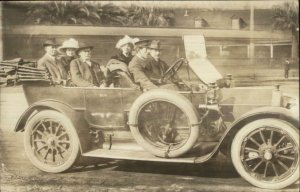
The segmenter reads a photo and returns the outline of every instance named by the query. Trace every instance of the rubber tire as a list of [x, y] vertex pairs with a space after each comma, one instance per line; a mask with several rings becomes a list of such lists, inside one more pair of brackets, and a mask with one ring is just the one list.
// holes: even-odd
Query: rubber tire
[[[144, 93], [139, 97], [136, 100], [133, 104], [130, 110], [129, 117], [129, 123], [131, 132], [137, 143], [143, 147], [143, 148], [151, 153], [156, 156], [160, 157], [167, 157], [170, 158], [177, 157], [184, 154], [190, 150], [195, 144], [198, 138], [199, 133], [198, 118], [198, 114], [196, 110], [192, 104], [187, 98], [172, 90], [159, 89], [155, 89]], [[187, 117], [189, 124], [192, 125], [190, 129], [190, 133], [189, 137], [184, 145], [177, 149], [170, 150], [166, 156], [166, 151], [158, 148], [152, 145], [145, 140], [141, 134], [137, 125], [138, 123], [138, 117], [141, 110], [144, 106], [148, 104], [153, 101], [165, 101], [173, 104], [182, 110]]]
[[[26, 154], [29, 159], [34, 166], [43, 171], [51, 173], [58, 173], [63, 172], [71, 168], [79, 156], [80, 149], [78, 136], [74, 127], [70, 119], [63, 114], [59, 112], [51, 110], [43, 110], [34, 115], [27, 123], [25, 127], [24, 145]], [[52, 118], [57, 120], [61, 123], [72, 138], [73, 143], [71, 144], [73, 148], [70, 157], [62, 164], [58, 166], [50, 166], [46, 164], [43, 163], [36, 158], [33, 151], [31, 147], [30, 139], [31, 131], [35, 124], [44, 118]]]
[[234, 138], [232, 142], [231, 149], [231, 158], [234, 166], [238, 173], [247, 181], [255, 186], [260, 188], [271, 189], [281, 189], [286, 187], [296, 182], [299, 178], [299, 160], [297, 163], [296, 171], [287, 179], [283, 181], [275, 183], [271, 183], [263, 182], [257, 180], [250, 175], [248, 173], [245, 169], [240, 159], [240, 152], [243, 140], [250, 133], [254, 131], [258, 128], [264, 126], [273, 126], [277, 128], [280, 128], [287, 132], [289, 136], [295, 140], [296, 145], [298, 145], [299, 150], [299, 130], [292, 125], [287, 122], [277, 119], [270, 118], [264, 119], [256, 120], [246, 125], [238, 131]]

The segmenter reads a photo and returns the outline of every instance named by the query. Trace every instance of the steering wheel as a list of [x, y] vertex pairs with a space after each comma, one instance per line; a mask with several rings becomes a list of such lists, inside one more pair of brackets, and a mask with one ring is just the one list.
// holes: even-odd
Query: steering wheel
[[177, 72], [180, 68], [181, 68], [182, 64], [187, 63], [187, 60], [184, 58], [180, 58], [176, 60], [166, 71], [163, 76], [159, 81], [162, 82], [164, 82], [172, 78]]

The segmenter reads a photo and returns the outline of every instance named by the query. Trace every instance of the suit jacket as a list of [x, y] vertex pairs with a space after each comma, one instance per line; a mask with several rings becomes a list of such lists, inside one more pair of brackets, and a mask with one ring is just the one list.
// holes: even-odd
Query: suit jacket
[[134, 56], [130, 62], [128, 67], [131, 74], [132, 74], [134, 79], [136, 83], [139, 83], [142, 88], [144, 89], [148, 89], [159, 88], [150, 80], [151, 74], [152, 72], [151, 67], [147, 62], [147, 60], [144, 60], [138, 57], [139, 56]]
[[49, 72], [53, 80], [59, 80], [64, 79], [62, 80], [67, 80], [68, 76], [68, 75], [64, 67], [60, 61], [56, 58], [54, 58], [50, 56], [47, 54], [46, 53], [43, 57], [38, 60], [37, 64], [37, 68], [43, 69], [47, 69]]
[[84, 62], [79, 58], [71, 61], [70, 66], [71, 77], [73, 82], [76, 86], [84, 87], [99, 86], [104, 82], [105, 78], [104, 74], [101, 70], [99, 64], [93, 61], [90, 62], [92, 63], [91, 67], [86, 63]]
[[177, 74], [173, 75], [173, 77], [169, 79], [165, 82], [158, 82], [157, 80], [162, 78], [163, 76], [170, 66], [166, 64], [167, 63], [162, 60], [157, 61], [151, 56], [150, 55], [147, 59], [146, 63], [148, 64], [148, 70], [150, 74], [149, 76], [151, 81], [155, 84], [158, 85], [168, 84], [177, 83], [181, 81], [182, 81]]
[[284, 63], [284, 70], [288, 70], [286, 71], [290, 70], [290, 62], [286, 60]]
[[156, 61], [150, 56], [145, 60], [143, 60], [135, 56], [132, 60], [129, 65], [129, 69], [132, 74], [133, 74], [135, 81], [141, 85], [142, 87], [147, 89], [156, 88], [167, 83], [176, 83], [180, 81], [180, 80], [177, 75], [173, 75], [175, 76], [167, 82], [159, 82], [158, 80], [162, 78], [164, 74], [169, 67], [163, 60]]
[[67, 73], [69, 74], [70, 70], [70, 64], [72, 60], [76, 59], [76, 57], [74, 56], [69, 56], [63, 55], [65, 56], [61, 56], [59, 59], [62, 64], [64, 67]]

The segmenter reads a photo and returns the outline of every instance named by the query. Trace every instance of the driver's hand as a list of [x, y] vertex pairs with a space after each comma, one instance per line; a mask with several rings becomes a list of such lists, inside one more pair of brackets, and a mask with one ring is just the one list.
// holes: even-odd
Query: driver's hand
[[163, 79], [158, 79], [158, 84], [162, 84], [163, 83]]

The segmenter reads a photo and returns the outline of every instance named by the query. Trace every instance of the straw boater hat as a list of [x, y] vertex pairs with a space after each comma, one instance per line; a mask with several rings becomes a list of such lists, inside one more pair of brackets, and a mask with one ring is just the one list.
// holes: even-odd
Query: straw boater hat
[[57, 44], [55, 38], [49, 38], [51, 39], [46, 39], [48, 40], [44, 41], [43, 46], [44, 47], [51, 45], [54, 46], [59, 46], [58, 42]]
[[124, 36], [124, 37], [117, 42], [116, 47], [118, 49], [120, 49], [123, 45], [127, 44], [131, 44], [133, 45], [140, 40], [137, 38], [132, 38], [127, 35]]
[[92, 50], [94, 47], [92, 46], [90, 46], [84, 43], [80, 43], [79, 48], [76, 49], [75, 53], [78, 55], [81, 50], [88, 49]]
[[58, 50], [60, 53], [65, 53], [66, 51], [66, 49], [70, 48], [77, 49], [79, 48], [79, 44], [78, 41], [72, 38], [69, 39], [64, 41], [62, 45], [62, 46], [59, 47]]
[[160, 41], [158, 40], [154, 40], [152, 41], [151, 41], [150, 45], [147, 47], [150, 49], [161, 50], [160, 43]]

